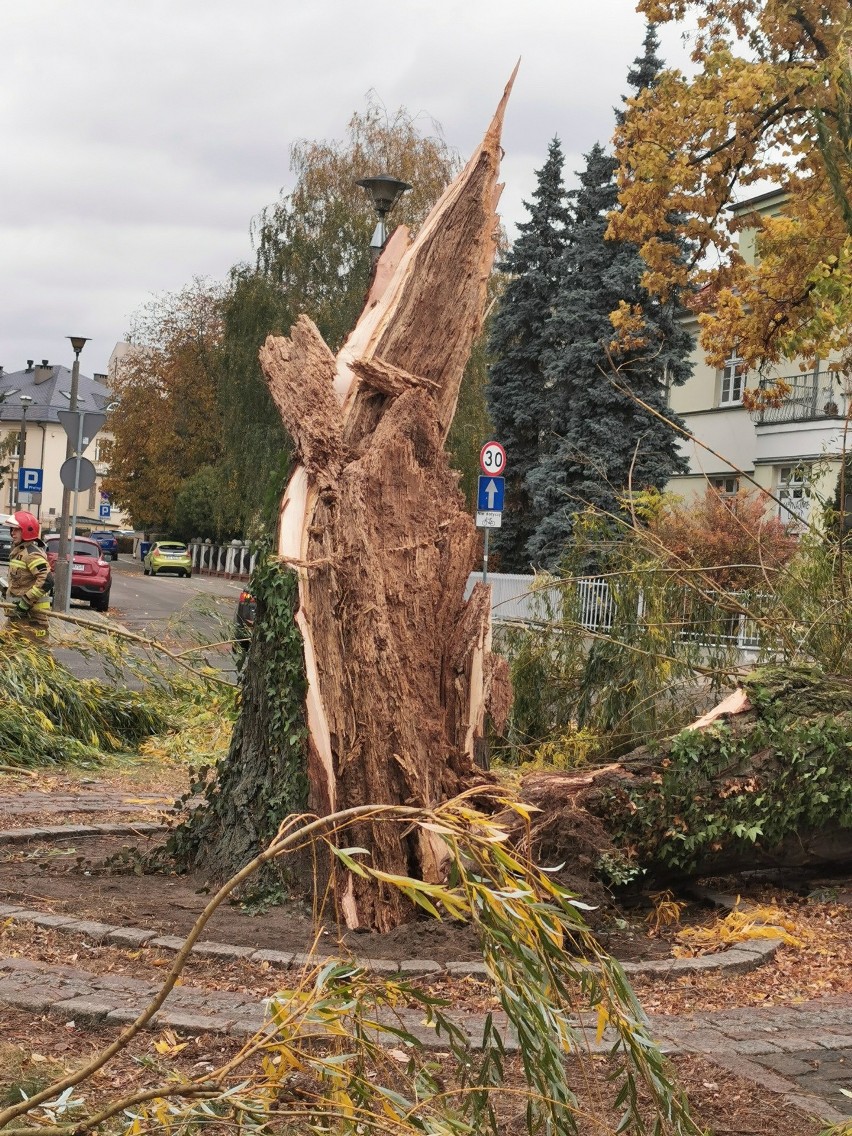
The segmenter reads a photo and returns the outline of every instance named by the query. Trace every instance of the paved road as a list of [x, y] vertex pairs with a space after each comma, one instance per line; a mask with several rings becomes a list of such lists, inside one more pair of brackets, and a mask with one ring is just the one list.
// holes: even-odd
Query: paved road
[[193, 639], [193, 629], [197, 632], [215, 628], [217, 618], [225, 625], [224, 630], [229, 634], [240, 591], [245, 585], [241, 582], [194, 574], [189, 580], [174, 576], [147, 577], [143, 574], [141, 562], [125, 555], [112, 563], [113, 575], [110, 615], [132, 630], [158, 638], [165, 636]]
[[[239, 594], [244, 586], [242, 582], [194, 574], [190, 579], [168, 576], [146, 577], [140, 561], [125, 554], [112, 563], [113, 577], [108, 618], [128, 629], [163, 643], [171, 649], [185, 648], [203, 643], [218, 643], [233, 636], [233, 621]], [[80, 677], [105, 678], [105, 672], [99, 660], [69, 648], [57, 647], [53, 651], [55, 657]], [[229, 649], [224, 648], [207, 656], [210, 663], [221, 667], [232, 681], [234, 673]], [[103, 619], [82, 601], [72, 601], [70, 614], [95, 621]], [[128, 686], [138, 685], [127, 675]], [[57, 626], [54, 636], [62, 634]]]

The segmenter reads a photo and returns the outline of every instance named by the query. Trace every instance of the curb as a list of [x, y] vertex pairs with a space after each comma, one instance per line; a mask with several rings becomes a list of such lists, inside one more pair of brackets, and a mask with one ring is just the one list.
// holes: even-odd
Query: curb
[[37, 828], [25, 828], [0, 831], [0, 845], [32, 842], [42, 840], [54, 840], [67, 837], [75, 839], [108, 835], [147, 835], [168, 830], [168, 825], [151, 822], [132, 823], [128, 823], [79, 825], [42, 826]]
[[[157, 931], [146, 928], [119, 926], [0, 903], [0, 920], [27, 923], [65, 933], [84, 935], [95, 942], [125, 947], [148, 948], [177, 954], [185, 942], [183, 936], [159, 935]], [[780, 940], [754, 940], [720, 954], [693, 958], [621, 963], [626, 975], [669, 977], [715, 971], [725, 974], [741, 974], [757, 969], [773, 957], [781, 944]], [[353, 956], [354, 963], [378, 975], [441, 975], [487, 979], [491, 974], [484, 963], [467, 961], [442, 964], [430, 959], [394, 960]], [[302, 952], [280, 951], [202, 940], [195, 943], [192, 953], [199, 957], [218, 958], [228, 962], [243, 959], [254, 962], [265, 962], [283, 969], [298, 968], [314, 964], [324, 956]]]

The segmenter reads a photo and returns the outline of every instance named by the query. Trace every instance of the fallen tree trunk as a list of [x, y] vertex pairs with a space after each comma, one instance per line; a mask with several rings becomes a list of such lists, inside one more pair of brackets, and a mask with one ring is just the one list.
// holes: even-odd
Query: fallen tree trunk
[[530, 832], [536, 855], [545, 861], [571, 860], [569, 832], [573, 825], [585, 833], [583, 855], [588, 859], [589, 831], [600, 849], [597, 870], [605, 876], [614, 864], [627, 877], [632, 869], [645, 871], [648, 882], [763, 868], [800, 868], [852, 861], [852, 682], [808, 669], [764, 668], [750, 676], [739, 690], [708, 715], [662, 745], [641, 747], [614, 764], [567, 773], [534, 773], [523, 779], [522, 796], [541, 810]]
[[[300, 317], [289, 338], [269, 337], [260, 354], [262, 369], [299, 459], [281, 505], [278, 555], [298, 573], [299, 609], [296, 617], [303, 639], [307, 679], [308, 777], [310, 808], [321, 815], [363, 804], [401, 803], [430, 806], [485, 780], [473, 759], [489, 714], [502, 720], [509, 705], [508, 671], [491, 652], [489, 589], [478, 584], [468, 601], [462, 596], [477, 553], [477, 534], [444, 449], [470, 347], [482, 324], [487, 282], [496, 248], [500, 131], [511, 82], [480, 148], [435, 207], [412, 245], [404, 229], [396, 232], [380, 260], [362, 316], [335, 359], [308, 318]], [[379, 825], [347, 833], [346, 842], [368, 848], [374, 868], [438, 880], [445, 855], [440, 840]], [[346, 925], [389, 929], [410, 914], [396, 889], [376, 891], [375, 886], [349, 876], [339, 898]]]

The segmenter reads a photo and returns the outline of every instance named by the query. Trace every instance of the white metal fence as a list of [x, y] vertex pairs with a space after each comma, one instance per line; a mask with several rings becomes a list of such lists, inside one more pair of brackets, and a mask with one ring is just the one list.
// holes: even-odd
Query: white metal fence
[[193, 540], [188, 543], [192, 559], [193, 571], [203, 574], [222, 576], [232, 578], [248, 579], [254, 567], [256, 557], [247, 544], [236, 539], [226, 544], [215, 544], [209, 540]]
[[[744, 612], [728, 609], [741, 601], [745, 608], [756, 599], [739, 593], [719, 593], [718, 599], [706, 598], [686, 588], [683, 593], [682, 610], [677, 614], [682, 639], [704, 646], [732, 645], [744, 652], [753, 652], [762, 646], [758, 622]], [[487, 577], [492, 589], [492, 614], [497, 623], [533, 623], [560, 619], [562, 605], [562, 589], [570, 584], [557, 582], [536, 585], [535, 576], [497, 573]], [[194, 572], [248, 580], [257, 559], [248, 544], [237, 540], [224, 544], [215, 544], [209, 540], [191, 540], [189, 544]], [[586, 577], [573, 581], [575, 589], [573, 617], [585, 631], [609, 633], [615, 624], [617, 600], [605, 577]], [[477, 572], [469, 576], [466, 596], [481, 578]], [[636, 602], [636, 619], [643, 618], [643, 600], [641, 592]]]
[[[568, 599], [572, 620], [586, 631], [606, 634], [612, 631], [616, 621], [618, 598], [605, 577], [585, 577], [573, 581], [574, 594], [567, 598], [562, 590], [573, 586], [569, 582], [536, 582], [535, 577], [517, 574], [492, 574], [487, 578], [492, 588], [492, 613], [496, 622], [510, 624], [533, 624], [560, 620], [564, 601]], [[685, 588], [671, 605], [673, 609], [665, 618], [675, 620], [680, 627], [679, 635], [684, 641], [707, 647], [732, 646], [745, 653], [757, 651], [761, 645], [759, 623], [744, 611], [736, 610], [739, 605], [748, 610], [754, 604], [761, 607], [766, 598], [734, 592], [705, 596]], [[645, 616], [642, 592], [631, 602], [637, 621]], [[470, 574], [467, 595], [481, 576]]]

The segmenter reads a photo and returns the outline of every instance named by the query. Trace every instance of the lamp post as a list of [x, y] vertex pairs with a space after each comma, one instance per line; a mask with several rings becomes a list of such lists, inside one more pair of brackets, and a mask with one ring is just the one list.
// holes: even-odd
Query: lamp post
[[370, 242], [371, 257], [374, 264], [381, 254], [387, 239], [386, 218], [404, 192], [412, 188], [410, 184], [404, 182], [386, 173], [358, 180], [354, 183], [363, 188], [369, 195], [379, 220]]
[[32, 396], [21, 394], [19, 400], [22, 407], [22, 418], [18, 444], [18, 453], [19, 457], [18, 464], [19, 475], [18, 480], [18, 487], [16, 496], [17, 508], [21, 509], [21, 485], [20, 470], [25, 467], [26, 449], [26, 418], [28, 409], [33, 400]]
[[[56, 586], [56, 609], [67, 614], [70, 607], [71, 557], [69, 553], [69, 529], [71, 505], [71, 490], [64, 486], [63, 491], [59, 533], [59, 541], [55, 568]], [[80, 354], [88, 338], [71, 336], [70, 340], [75, 354], [72, 370], [69, 408], [72, 412], [77, 410], [79, 379], [79, 360]], [[75, 447], [72, 439], [69, 435], [66, 447], [66, 460], [74, 456]]]

